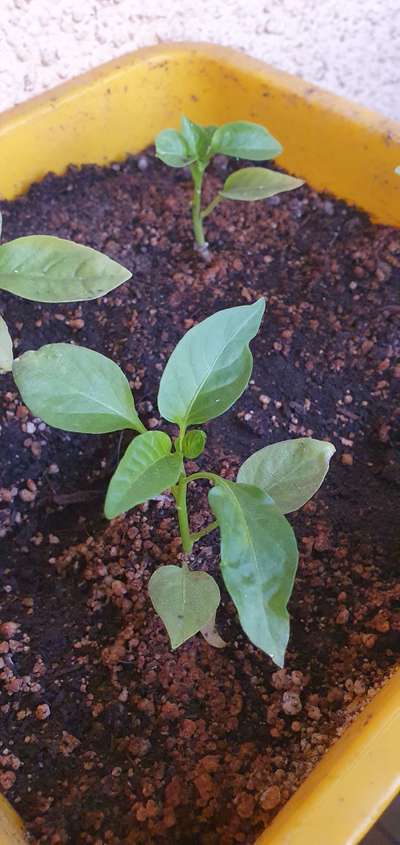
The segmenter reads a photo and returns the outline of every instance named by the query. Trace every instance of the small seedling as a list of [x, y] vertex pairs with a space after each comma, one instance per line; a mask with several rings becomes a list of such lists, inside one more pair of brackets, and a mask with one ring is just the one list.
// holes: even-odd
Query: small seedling
[[260, 166], [243, 168], [229, 175], [222, 188], [207, 206], [202, 209], [202, 190], [204, 173], [212, 158], [219, 153], [230, 157], [254, 161], [263, 161], [273, 159], [282, 153], [282, 146], [263, 126], [247, 121], [239, 121], [227, 123], [218, 127], [197, 125], [186, 117], [181, 118], [181, 131], [167, 129], [160, 132], [156, 138], [156, 155], [166, 164], [175, 168], [190, 167], [194, 188], [192, 204], [192, 216], [194, 235], [198, 247], [203, 253], [207, 251], [207, 244], [204, 233], [203, 222], [222, 200], [253, 201], [265, 199], [286, 191], [292, 190], [302, 185], [302, 180]]
[[[213, 625], [221, 597], [217, 583], [208, 573], [190, 569], [192, 548], [197, 541], [218, 528], [221, 536], [221, 570], [225, 585], [237, 608], [242, 627], [250, 640], [282, 666], [289, 633], [289, 619], [287, 608], [299, 559], [294, 533], [285, 515], [301, 507], [318, 489], [326, 474], [334, 448], [330, 443], [307, 438], [272, 444], [251, 455], [241, 466], [235, 482], [207, 470], [186, 474], [185, 460], [198, 458], [204, 450], [207, 435], [197, 427], [227, 411], [243, 393], [250, 379], [253, 359], [248, 345], [258, 332], [266, 304], [261, 298], [253, 304], [221, 310], [189, 330], [180, 341], [168, 361], [160, 382], [158, 401], [160, 416], [177, 426], [180, 433], [173, 439], [164, 431], [147, 431], [139, 418], [128, 381], [116, 363], [94, 351], [63, 343], [47, 345], [35, 352], [27, 352], [13, 362], [13, 373], [24, 402], [34, 414], [53, 426], [72, 432], [101, 433], [130, 429], [139, 433], [130, 443], [109, 484], [104, 511], [109, 520], [169, 490], [175, 499], [184, 556], [183, 565], [162, 565], [150, 578], [149, 591], [152, 602], [167, 629], [173, 649], [200, 631], [214, 645], [222, 645]], [[186, 503], [189, 484], [204, 479], [212, 485], [208, 497], [213, 519], [200, 530], [191, 531]]]
[[[94, 249], [57, 237], [45, 235], [31, 235], [13, 240], [0, 246], [0, 290], [5, 290], [26, 299], [37, 302], [58, 303], [90, 300], [104, 295], [129, 279], [132, 275], [126, 268]], [[12, 371], [13, 345], [5, 320], [0, 316], [0, 374]], [[2, 217], [0, 213], [0, 238], [2, 231]]]

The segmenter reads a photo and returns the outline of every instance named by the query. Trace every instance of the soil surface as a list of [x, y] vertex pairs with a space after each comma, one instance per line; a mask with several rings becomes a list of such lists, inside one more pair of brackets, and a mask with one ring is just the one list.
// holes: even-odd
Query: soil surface
[[[166, 496], [108, 524], [101, 515], [105, 488], [130, 436], [80, 436], [51, 429], [27, 413], [10, 378], [2, 378], [0, 529], [2, 538], [0, 678], [2, 685], [1, 712], [0, 785], [25, 819], [34, 841], [46, 845], [163, 845], [225, 845], [253, 842], [329, 746], [388, 676], [398, 656], [400, 455], [398, 429], [400, 232], [372, 225], [363, 213], [305, 187], [267, 202], [222, 204], [206, 222], [212, 258], [207, 264], [193, 251], [189, 209], [190, 183], [186, 172], [169, 170], [149, 153], [107, 168], [70, 169], [62, 178], [51, 175], [14, 203], [3, 203], [5, 239], [31, 233], [50, 233], [92, 245], [131, 268], [134, 279], [100, 301], [79, 305], [38, 305], [3, 294], [2, 309], [20, 352], [53, 341], [75, 341], [114, 357], [130, 379], [142, 418], [151, 429], [161, 426], [156, 401], [158, 382], [167, 358], [184, 331], [218, 309], [267, 297], [267, 311], [260, 334], [253, 343], [254, 373], [248, 390], [228, 413], [209, 424], [206, 452], [192, 467], [212, 469], [232, 478], [247, 455], [268, 443], [300, 435], [331, 439], [337, 448], [328, 479], [315, 499], [291, 518], [302, 555], [291, 605], [292, 631], [285, 670], [277, 670], [272, 661], [246, 640], [219, 576], [217, 532], [196, 545], [192, 564], [217, 576], [223, 597], [217, 623], [228, 647], [215, 651], [198, 635], [174, 653], [147, 596], [147, 581], [157, 565], [176, 562], [181, 553], [174, 508]], [[192, 529], [207, 522], [206, 487], [199, 483], [191, 487]], [[206, 179], [207, 201], [226, 175], [227, 161], [219, 158]]]

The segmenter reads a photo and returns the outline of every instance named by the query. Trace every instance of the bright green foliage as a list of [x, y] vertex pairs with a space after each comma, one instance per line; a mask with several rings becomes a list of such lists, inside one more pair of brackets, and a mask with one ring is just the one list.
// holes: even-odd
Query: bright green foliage
[[298, 552], [293, 530], [272, 499], [256, 487], [225, 481], [216, 484], [209, 492], [210, 506], [219, 523], [221, 534], [221, 569], [225, 584], [237, 608], [242, 627], [252, 642], [271, 656], [278, 665], [282, 667], [289, 634], [289, 622], [287, 603], [291, 593], [298, 560]]
[[182, 447], [183, 456], [188, 459], [194, 460], [201, 455], [204, 450], [207, 437], [206, 433], [202, 430], [198, 429], [194, 429], [187, 432], [183, 438]]
[[329, 469], [329, 462], [335, 450], [331, 443], [310, 438], [299, 438], [294, 440], [280, 442], [267, 446], [250, 456], [239, 469], [237, 481], [246, 484], [255, 485], [272, 497], [281, 513], [286, 514], [301, 508], [315, 493], [321, 485]]
[[156, 155], [166, 164], [175, 168], [190, 167], [194, 188], [192, 207], [192, 217], [195, 240], [200, 250], [206, 253], [207, 249], [203, 226], [203, 221], [222, 200], [226, 199], [243, 201], [252, 201], [265, 199], [279, 193], [296, 188], [303, 184], [301, 180], [260, 167], [245, 168], [230, 175], [222, 188], [207, 207], [202, 208], [202, 188], [204, 173], [211, 159], [217, 154], [222, 154], [238, 159], [245, 159], [258, 162], [273, 159], [282, 153], [282, 146], [263, 126], [247, 121], [237, 121], [218, 126], [200, 126], [183, 116], [181, 122], [181, 131], [166, 129], [159, 133], [156, 139]]
[[205, 422], [222, 414], [238, 399], [248, 384], [252, 368], [252, 357], [248, 344], [258, 331], [265, 308], [265, 301], [261, 299], [252, 305], [226, 309], [218, 312], [188, 331], [177, 345], [168, 362], [161, 379], [158, 398], [158, 405], [161, 416], [184, 427]]
[[235, 172], [228, 177], [220, 194], [223, 198], [227, 199], [247, 201], [254, 201], [268, 198], [280, 193], [292, 190], [299, 187], [303, 184], [302, 180], [274, 171], [259, 167], [248, 167]]
[[69, 431], [85, 433], [106, 433], [128, 428], [138, 431], [145, 431], [136, 412], [133, 397], [127, 379], [118, 366], [108, 358], [92, 350], [64, 343], [48, 344], [37, 351], [28, 351], [14, 361], [13, 370], [14, 379], [25, 403], [35, 416], [39, 416], [49, 425]]
[[[266, 446], [244, 462], [234, 483], [206, 470], [186, 475], [185, 458], [195, 459], [203, 452], [206, 439], [204, 431], [187, 427], [204, 423], [224, 413], [241, 395], [251, 376], [252, 360], [249, 343], [258, 331], [265, 307], [263, 298], [252, 304], [219, 311], [191, 329], [178, 344], [167, 363], [160, 385], [158, 400], [160, 415], [179, 426], [179, 434], [173, 440], [162, 431], [146, 431], [136, 412], [128, 382], [118, 366], [97, 352], [67, 344], [53, 344], [15, 359], [12, 370], [26, 406], [50, 424], [73, 431], [98, 433], [128, 428], [141, 432], [129, 445], [110, 482], [105, 503], [105, 514], [110, 519], [133, 507], [170, 490], [175, 501], [185, 560], [183, 566], [167, 565], [155, 571], [149, 582], [150, 597], [167, 629], [173, 649], [201, 630], [208, 643], [220, 647], [225, 646], [214, 625], [220, 598], [218, 586], [208, 573], [189, 570], [189, 557], [196, 542], [217, 528], [221, 534], [221, 571], [227, 589], [235, 603], [243, 629], [253, 643], [282, 665], [289, 634], [288, 603], [299, 558], [292, 528], [283, 514], [299, 507], [317, 490], [324, 478], [334, 449], [331, 444], [307, 438]], [[200, 479], [210, 481], [209, 504], [215, 519], [196, 532], [191, 532], [187, 504], [188, 485]], [[208, 140], [188, 122], [184, 124], [185, 142], [197, 149]]]
[[105, 505], [105, 516], [110, 519], [158, 495], [176, 483], [182, 470], [182, 455], [178, 452], [172, 453], [172, 443], [170, 438], [165, 432], [147, 431], [134, 439], [128, 447], [113, 476], [109, 485]]
[[9, 333], [7, 325], [3, 318], [0, 315], [0, 375], [11, 371], [13, 364], [13, 346], [11, 337]]
[[55, 237], [44, 235], [35, 235], [16, 239], [0, 246], [0, 288], [18, 295], [29, 300], [54, 303], [89, 300], [102, 296], [130, 278], [130, 272], [106, 256], [88, 247]]
[[149, 580], [149, 594], [154, 606], [164, 623], [169, 635], [172, 648], [176, 648], [202, 629], [210, 620], [220, 604], [220, 592], [217, 584], [211, 576], [204, 572], [193, 572], [186, 566], [166, 565], [155, 571]]

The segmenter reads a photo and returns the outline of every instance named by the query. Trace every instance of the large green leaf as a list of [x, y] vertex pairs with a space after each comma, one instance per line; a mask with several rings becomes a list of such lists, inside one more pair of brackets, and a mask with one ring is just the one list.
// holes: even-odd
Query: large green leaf
[[155, 139], [156, 151], [156, 156], [169, 166], [176, 168], [184, 167], [194, 162], [196, 158], [195, 152], [191, 151], [182, 135], [174, 129], [167, 129], [160, 132]]
[[3, 374], [12, 371], [13, 363], [13, 346], [11, 337], [9, 333], [7, 325], [3, 318], [0, 315], [0, 374]]
[[273, 159], [282, 152], [282, 146], [263, 126], [247, 121], [238, 121], [227, 123], [217, 128], [212, 138], [212, 150], [214, 154], [218, 153], [237, 158], [258, 161]]
[[102, 296], [130, 278], [131, 274], [126, 268], [94, 249], [59, 238], [45, 235], [32, 235], [11, 241], [0, 246], [0, 288], [6, 290], [26, 299], [41, 302], [67, 302], [89, 300]]
[[199, 424], [223, 414], [240, 396], [248, 383], [252, 368], [252, 357], [248, 344], [258, 331], [265, 307], [265, 299], [260, 299], [251, 305], [234, 307], [217, 312], [188, 331], [177, 345], [167, 364], [160, 382], [158, 401], [160, 413], [164, 418], [182, 425]]
[[221, 480], [209, 493], [210, 506], [218, 521], [221, 533], [221, 569], [226, 586], [237, 608], [242, 627], [251, 641], [269, 655], [278, 665], [282, 666], [289, 635], [289, 618], [287, 610], [287, 603], [291, 593], [298, 560], [297, 546], [292, 528], [271, 499], [256, 487]]
[[175, 649], [207, 625], [218, 607], [220, 600], [220, 594], [218, 586], [212, 577], [204, 572], [192, 572], [186, 566], [182, 567], [167, 565], [156, 570], [151, 577], [149, 583], [149, 594], [154, 607], [164, 623], [170, 638], [172, 648]]
[[182, 460], [181, 455], [171, 452], [172, 446], [171, 439], [166, 433], [154, 431], [148, 431], [136, 437], [128, 447], [111, 480], [108, 489], [105, 504], [105, 514], [107, 518], [111, 519], [148, 500], [153, 498], [172, 486], [177, 482], [182, 466]]
[[272, 497], [277, 507], [283, 514], [291, 512], [303, 506], [315, 493], [321, 485], [328, 471], [330, 459], [335, 452], [335, 448], [331, 443], [310, 438], [299, 438], [293, 440], [280, 442], [267, 446], [250, 456], [239, 469], [237, 481], [246, 484], [255, 485]]
[[35, 416], [41, 417], [49, 425], [68, 431], [86, 433], [107, 433], [127, 428], [139, 431], [145, 430], [137, 414], [129, 383], [120, 368], [110, 359], [92, 350], [65, 343], [57, 343], [44, 346], [37, 351], [28, 351], [14, 361], [13, 375], [24, 402]]
[[223, 198], [227, 199], [243, 201], [254, 201], [268, 198], [285, 191], [290, 191], [304, 184], [302, 180], [284, 174], [260, 167], [244, 168], [233, 173], [227, 178], [220, 194]]

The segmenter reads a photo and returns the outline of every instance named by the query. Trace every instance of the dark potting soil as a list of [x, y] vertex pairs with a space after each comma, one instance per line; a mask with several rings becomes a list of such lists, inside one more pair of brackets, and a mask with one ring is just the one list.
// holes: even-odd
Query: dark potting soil
[[[84, 304], [42, 306], [3, 294], [1, 304], [19, 352], [53, 341], [75, 341], [114, 357], [131, 380], [140, 413], [149, 427], [158, 429], [157, 388], [166, 359], [185, 330], [218, 309], [267, 297], [267, 311], [260, 334], [253, 343], [254, 373], [248, 390], [228, 413], [207, 425], [206, 453], [192, 467], [213, 469], [231, 478], [250, 452], [281, 439], [310, 435], [332, 440], [337, 448], [326, 484], [310, 504], [290, 518], [298, 537], [301, 559], [291, 606], [292, 634], [284, 671], [247, 641], [218, 574], [218, 535], [210, 535], [195, 547], [193, 565], [217, 576], [224, 596], [217, 623], [228, 647], [215, 651], [198, 635], [174, 653], [147, 596], [147, 580], [157, 565], [175, 562], [181, 554], [174, 509], [167, 496], [107, 525], [100, 512], [108, 479], [130, 437], [80, 436], [51, 429], [27, 413], [10, 378], [2, 381], [0, 528], [2, 537], [0, 784], [25, 820], [36, 843], [224, 845], [253, 842], [329, 746], [390, 673], [398, 653], [398, 596], [400, 458], [396, 388], [399, 384], [400, 232], [371, 224], [364, 214], [306, 187], [264, 203], [223, 203], [206, 223], [212, 258], [207, 264], [193, 251], [189, 209], [190, 185], [187, 174], [165, 168], [150, 153], [107, 168], [69, 169], [63, 178], [50, 175], [14, 203], [3, 203], [5, 238], [31, 233], [49, 233], [98, 247], [130, 268], [134, 279], [103, 299]], [[204, 485], [191, 486], [193, 529], [208, 520]], [[205, 180], [209, 200], [226, 174], [226, 160], [218, 159]]]

